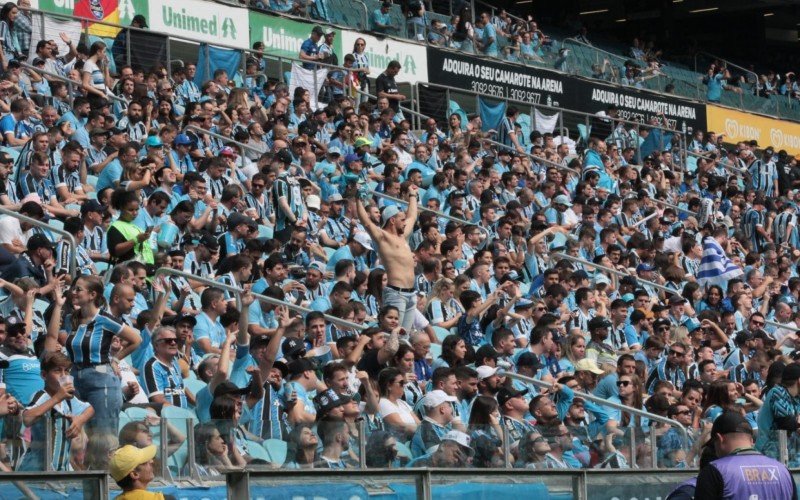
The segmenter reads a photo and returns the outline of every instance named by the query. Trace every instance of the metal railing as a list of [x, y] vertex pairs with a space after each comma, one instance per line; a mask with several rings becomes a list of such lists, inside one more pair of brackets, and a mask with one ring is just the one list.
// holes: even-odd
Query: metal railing
[[[445, 92], [448, 104], [452, 99], [453, 94], [460, 94], [474, 97], [476, 110], [480, 109], [479, 103], [480, 97], [497, 100], [512, 104], [516, 107], [528, 107], [531, 121], [531, 128], [535, 128], [535, 110], [542, 110], [558, 114], [559, 118], [558, 129], [560, 135], [564, 135], [568, 129], [564, 123], [565, 115], [578, 117], [578, 122], [586, 127], [587, 134], [591, 135], [590, 131], [593, 121], [607, 119], [613, 123], [622, 123], [636, 131], [637, 137], [641, 136], [641, 129], [643, 125], [649, 129], [661, 130], [659, 148], [660, 152], [665, 149], [664, 134], [683, 135], [680, 130], [653, 125], [644, 124], [640, 122], [619, 118], [603, 117], [587, 112], [552, 106], [547, 104], [532, 103], [503, 97], [487, 96], [474, 91], [454, 87], [438, 83], [425, 82], [415, 84], [416, 94], [420, 96], [419, 86]], [[679, 154], [683, 155], [686, 150], [686, 140], [680, 140], [678, 146]], [[640, 146], [637, 141], [633, 141], [633, 147], [639, 157]], [[608, 139], [615, 140], [612, 136], [601, 138], [604, 142]], [[417, 102], [418, 108], [421, 107], [421, 100], [418, 96]]]
[[750, 75], [753, 77], [748, 81], [745, 82], [753, 87], [750, 89], [741, 89], [742, 91], [739, 98], [740, 102], [740, 108], [744, 110], [743, 94], [749, 90], [753, 90], [758, 85], [759, 79], [758, 75], [753, 71], [738, 65], [734, 64], [722, 57], [717, 56], [708, 52], [702, 51], [697, 51], [694, 55], [694, 67], [695, 73], [701, 77], [707, 73], [705, 70], [699, 70], [698, 65], [698, 56], [703, 55], [711, 58], [714, 60], [718, 60], [724, 63], [726, 67], [733, 67], [740, 71], [746, 75]]
[[[69, 101], [71, 105], [74, 100], [75, 94], [72, 86], [76, 86], [79, 88], [83, 88], [83, 83], [65, 77], [36, 67], [22, 61], [18, 61], [22, 67], [35, 72], [41, 75], [49, 77], [66, 83], [69, 91]], [[107, 99], [127, 103], [126, 100], [113, 94], [107, 93], [106, 96]]]
[[65, 483], [76, 482], [81, 482], [84, 494], [75, 498], [103, 500], [109, 500], [109, 484], [107, 471], [87, 471], [47, 472], [3, 472], [0, 476], [0, 486], [5, 494], [11, 497], [19, 497], [15, 493], [7, 490], [4, 483], [11, 483], [20, 489], [19, 493], [24, 494], [26, 498], [39, 499], [29, 488], [38, 483], [44, 483], [43, 487], [51, 491], [54, 496], [73, 497], [62, 491], [58, 491]]
[[[617, 403], [601, 398], [592, 394], [571, 389], [575, 396], [594, 402], [600, 405], [605, 406], [646, 418], [650, 420], [656, 421], [674, 426], [680, 431], [685, 441], [688, 442], [689, 438], [686, 428], [678, 421], [642, 410]], [[501, 370], [498, 375], [516, 379], [544, 389], [552, 389], [552, 384], [515, 373]]]
[[[243, 159], [245, 156], [245, 151], [252, 151], [261, 154], [262, 151], [249, 145], [236, 141], [235, 139], [218, 134], [194, 125], [189, 125], [184, 128], [184, 130], [191, 130], [204, 135], [215, 138], [226, 144], [230, 144], [236, 147], [240, 150], [241, 156]], [[244, 168], [244, 159], [242, 165]]]
[[[201, 283], [216, 288], [237, 294], [241, 294], [244, 290], [240, 288], [178, 270], [163, 267], [156, 270], [154, 278], [164, 275], [169, 275], [183, 278], [187, 280]], [[268, 304], [274, 306], [282, 306], [286, 308], [303, 314], [307, 314], [313, 312], [311, 309], [295, 304], [259, 294], [253, 293], [253, 297], [259, 302]], [[327, 321], [360, 331], [366, 329], [365, 326], [326, 314], [322, 314]]]
[[12, 217], [31, 225], [56, 234], [60, 235], [70, 247], [69, 268], [68, 268], [70, 277], [74, 279], [77, 272], [77, 244], [74, 236], [64, 230], [53, 227], [44, 222], [40, 221], [2, 207], [0, 207], [0, 214]]
[[[559, 259], [563, 259], [578, 263], [584, 266], [589, 266], [599, 270], [615, 274], [617, 276], [621, 277], [630, 276], [630, 273], [621, 271], [585, 260], [577, 257], [562, 253], [555, 253], [551, 256]], [[658, 290], [668, 293], [673, 294], [677, 293], [677, 291], [651, 281], [640, 278], [642, 277], [635, 276], [637, 281]]]
[[527, 152], [518, 152], [515, 148], [488, 138], [482, 138], [481, 140], [500, 148], [511, 150], [516, 152], [516, 154], [525, 156], [531, 161], [535, 163], [539, 163], [572, 173], [580, 177], [581, 173], [567, 166], [539, 157], [534, 156]]

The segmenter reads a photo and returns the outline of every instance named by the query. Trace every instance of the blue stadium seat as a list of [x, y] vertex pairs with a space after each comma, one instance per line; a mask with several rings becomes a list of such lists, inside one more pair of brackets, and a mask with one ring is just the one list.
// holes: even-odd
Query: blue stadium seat
[[266, 449], [259, 443], [255, 441], [245, 440], [250, 457], [254, 459], [260, 459], [270, 463], [270, 456]]
[[441, 354], [442, 353], [442, 349], [441, 344], [431, 343], [430, 348], [430, 353], [433, 360], [437, 359]]
[[259, 225], [258, 228], [258, 236], [259, 238], [268, 239], [272, 239], [274, 235], [274, 228], [263, 225]]
[[268, 439], [263, 442], [263, 447], [267, 453], [269, 462], [276, 465], [281, 466], [285, 463], [287, 456], [287, 444], [285, 441], [278, 439]]
[[184, 380], [184, 384], [187, 389], [193, 393], [191, 394], [197, 395], [200, 390], [201, 390], [208, 385], [206, 383], [196, 378], [188, 378]]
[[445, 339], [444, 338], [450, 335], [450, 331], [444, 328], [436, 326], [432, 326], [433, 329], [440, 343], [441, 342]]

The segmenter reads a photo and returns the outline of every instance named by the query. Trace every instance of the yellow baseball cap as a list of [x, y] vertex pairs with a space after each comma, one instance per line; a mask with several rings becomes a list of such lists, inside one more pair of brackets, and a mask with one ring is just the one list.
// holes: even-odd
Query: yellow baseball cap
[[110, 474], [115, 481], [119, 481], [123, 479], [140, 465], [148, 462], [156, 456], [157, 448], [154, 444], [144, 448], [138, 448], [131, 445], [127, 445], [118, 449], [114, 454], [109, 464]]

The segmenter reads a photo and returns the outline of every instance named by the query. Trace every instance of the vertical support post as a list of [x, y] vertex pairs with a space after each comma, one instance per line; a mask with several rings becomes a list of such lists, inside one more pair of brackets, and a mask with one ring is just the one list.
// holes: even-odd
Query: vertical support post
[[788, 443], [788, 438], [786, 430], [778, 430], [778, 441], [779, 461], [785, 465], [787, 465], [789, 460]]
[[510, 460], [510, 445], [511, 447], [509, 432], [504, 423], [502, 423], [503, 427], [503, 440], [502, 447], [504, 468], [508, 469], [512, 467]]
[[161, 477], [165, 480], [167, 480], [171, 477], [167, 463], [168, 459], [168, 431], [167, 420], [162, 417], [159, 422], [160, 432], [160, 447], [161, 469]]
[[[132, 58], [131, 55], [131, 31], [130, 29], [126, 29], [126, 59], [127, 65], [131, 65]], [[169, 43], [169, 40], [166, 42]]]
[[358, 422], [358, 427], [359, 437], [358, 441], [359, 447], [359, 468], [366, 469], [366, 423], [363, 419]]
[[167, 76], [170, 81], [172, 80], [171, 59], [171, 37], [168, 35], [166, 38], [166, 59], [167, 65], [166, 63]]
[[635, 469], [637, 465], [636, 452], [636, 435], [635, 428], [630, 428], [630, 448], [631, 452], [630, 453], [631, 459], [630, 464], [631, 468]]
[[658, 460], [657, 445], [657, 439], [656, 430], [654, 426], [650, 425], [649, 431], [650, 437], [650, 443], [651, 463], [652, 463], [651, 467], [655, 469], [659, 468]]
[[226, 472], [226, 482], [228, 497], [227, 495], [228, 500], [239, 500], [247, 498], [250, 498], [249, 477], [249, 473], [244, 470], [239, 471]]
[[190, 468], [189, 475], [194, 480], [199, 480], [198, 468], [195, 466], [197, 458], [195, 452], [195, 428], [191, 421], [187, 421], [187, 429], [188, 463]]
[[45, 416], [45, 441], [44, 446], [45, 450], [43, 454], [45, 459], [45, 466], [44, 470], [49, 472], [53, 470], [52, 461], [53, 463], [53, 459], [54, 445], [53, 447], [54, 440], [52, 424], [53, 424], [49, 411]]

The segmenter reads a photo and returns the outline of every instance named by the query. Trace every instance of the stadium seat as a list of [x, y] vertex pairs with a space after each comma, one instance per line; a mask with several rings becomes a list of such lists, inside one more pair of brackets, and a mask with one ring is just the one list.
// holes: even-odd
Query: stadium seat
[[99, 274], [103, 274], [108, 270], [109, 266], [108, 262], [102, 261], [96, 261], [95, 264], [95, 268], [98, 272]]
[[249, 455], [251, 457], [254, 459], [258, 459], [263, 460], [266, 462], [270, 462], [270, 458], [269, 454], [265, 448], [259, 443], [255, 441], [247, 440], [245, 442], [247, 446]]
[[450, 335], [450, 331], [444, 328], [436, 326], [432, 326], [433, 329], [440, 343], [441, 342], [445, 339], [444, 338]]
[[396, 444], [396, 448], [398, 453], [398, 457], [402, 457], [410, 459], [414, 458], [412, 453], [409, 447], [408, 443], [397, 441]]
[[335, 249], [334, 249], [330, 247], [323, 247], [323, 248], [325, 251], [328, 259], [330, 259], [333, 255], [335, 253]]
[[442, 349], [441, 344], [431, 343], [430, 348], [430, 353], [433, 360], [437, 359], [441, 354], [442, 353]]
[[274, 232], [273, 228], [263, 225], [259, 225], [258, 228], [258, 236], [259, 238], [268, 239], [272, 239], [274, 234]]
[[169, 421], [173, 421], [173, 425], [180, 427], [181, 426], [180, 422], [184, 422], [190, 420], [196, 423], [200, 422], [196, 414], [193, 410], [172, 406], [166, 406], [162, 409], [161, 416]]
[[268, 461], [276, 465], [281, 466], [285, 463], [287, 456], [287, 444], [285, 441], [278, 439], [268, 439], [263, 442], [263, 447], [266, 451], [269, 457]]
[[87, 175], [87, 184], [91, 185], [89, 186], [95, 187], [97, 183], [98, 179], [98, 177], [94, 175]]
[[204, 382], [195, 378], [188, 378], [184, 380], [184, 385], [192, 394], [197, 395], [200, 390], [201, 390], [208, 385]]

